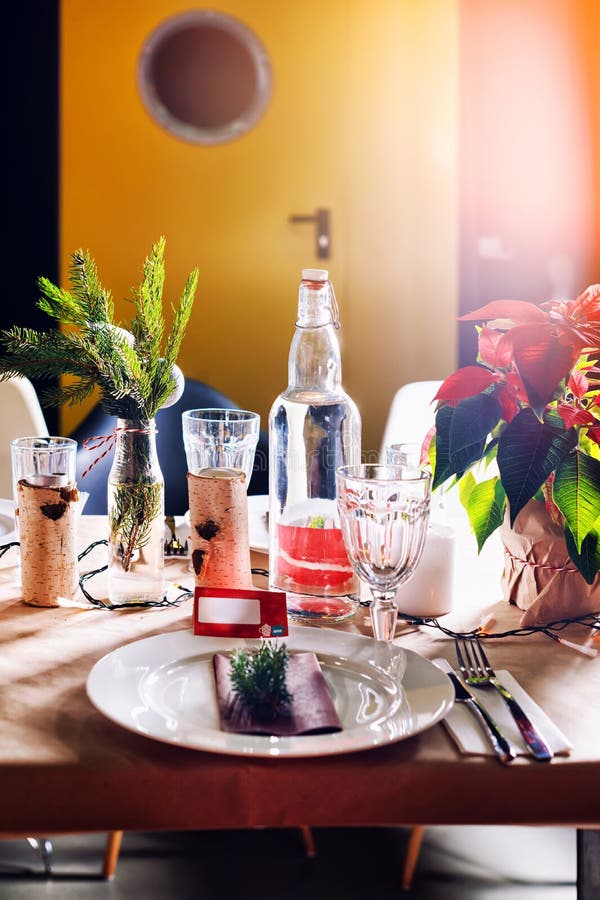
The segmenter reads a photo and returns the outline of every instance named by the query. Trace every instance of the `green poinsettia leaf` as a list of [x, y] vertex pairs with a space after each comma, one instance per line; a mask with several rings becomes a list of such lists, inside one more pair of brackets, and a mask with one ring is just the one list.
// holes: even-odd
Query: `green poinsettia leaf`
[[600, 520], [599, 518], [582, 542], [579, 551], [569, 527], [565, 527], [565, 537], [567, 549], [570, 557], [572, 561], [581, 573], [588, 584], [592, 584], [600, 567]]
[[485, 449], [484, 454], [484, 467], [487, 468], [496, 460], [498, 447], [498, 438], [494, 437], [488, 444]]
[[540, 421], [532, 409], [527, 407], [521, 410], [506, 427], [499, 438], [497, 460], [501, 478], [510, 506], [510, 521], [512, 526], [518, 514], [577, 443], [577, 434], [575, 429], [561, 429]]
[[427, 457], [430, 468], [432, 472], [435, 470], [436, 458], [436, 447], [435, 434], [431, 440], [427, 449]]
[[[471, 457], [469, 464], [481, 457], [488, 435], [498, 423], [501, 415], [500, 403], [492, 396], [485, 393], [465, 399], [455, 407], [450, 426], [450, 455], [451, 461], [461, 459], [465, 456]], [[473, 454], [475, 447], [480, 448], [474, 457]]]
[[466, 508], [470, 523], [476, 537], [479, 553], [488, 537], [502, 524], [506, 503], [506, 495], [499, 477], [495, 476], [482, 482], [475, 484], [468, 496]]
[[600, 445], [595, 441], [588, 437], [586, 433], [580, 432], [578, 444], [579, 449], [595, 459], [600, 459]]
[[574, 540], [577, 550], [581, 550], [582, 542], [594, 525], [600, 514], [600, 462], [577, 450], [565, 457], [557, 469], [553, 485], [553, 499], [563, 514]]
[[458, 483], [459, 497], [462, 506], [467, 510], [468, 503], [470, 495], [477, 483], [472, 472], [469, 471], [465, 473]]
[[436, 417], [436, 465], [434, 477], [434, 488], [455, 474], [459, 479], [471, 465], [482, 457], [488, 436], [498, 423], [501, 414], [499, 402], [492, 395], [482, 394], [464, 400], [455, 407], [441, 407]]
[[433, 480], [432, 487], [434, 490], [442, 484], [453, 474], [449, 468], [449, 432], [453, 411], [452, 407], [443, 407], [437, 410], [435, 424], [436, 428], [435, 433], [435, 458], [432, 462], [433, 468]]

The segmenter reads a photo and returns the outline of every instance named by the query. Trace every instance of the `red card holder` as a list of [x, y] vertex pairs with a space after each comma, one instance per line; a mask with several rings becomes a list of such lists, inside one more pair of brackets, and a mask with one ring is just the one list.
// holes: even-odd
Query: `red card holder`
[[193, 634], [200, 635], [222, 637], [264, 638], [288, 636], [286, 594], [278, 591], [270, 591], [196, 587], [194, 594], [193, 623]]

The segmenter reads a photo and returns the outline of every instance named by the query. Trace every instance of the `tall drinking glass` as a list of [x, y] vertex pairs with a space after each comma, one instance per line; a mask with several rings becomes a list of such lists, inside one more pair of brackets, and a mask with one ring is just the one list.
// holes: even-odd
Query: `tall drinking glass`
[[229, 587], [245, 589], [252, 586], [248, 525], [247, 488], [252, 473], [256, 448], [258, 442], [260, 417], [256, 412], [233, 409], [195, 409], [182, 413], [183, 435], [188, 467], [188, 486], [190, 537], [192, 549], [191, 567], [196, 577], [196, 584], [202, 587]]
[[19, 524], [17, 491], [18, 483], [23, 480], [34, 487], [63, 487], [75, 483], [77, 442], [69, 438], [57, 436], [33, 436], [18, 438], [11, 442], [11, 451], [13, 494], [15, 509], [16, 526], [18, 531]]
[[260, 416], [256, 413], [244, 410], [207, 408], [184, 411], [182, 415], [183, 437], [188, 467], [188, 471], [193, 474], [199, 474], [201, 470], [223, 468], [242, 470], [245, 474], [246, 488], [251, 478], [259, 435]]
[[74, 596], [78, 588], [77, 525], [80, 505], [75, 478], [75, 471], [77, 443], [73, 439], [51, 436], [21, 438], [11, 441], [11, 454], [16, 526], [19, 537], [22, 597], [25, 603], [35, 606], [55, 607]]
[[391, 641], [394, 636], [398, 612], [394, 598], [397, 587], [410, 578], [420, 560], [427, 531], [431, 493], [431, 478], [430, 473], [406, 466], [360, 465], [339, 468], [337, 472], [337, 493], [342, 533], [350, 562], [359, 578], [370, 588], [372, 595], [371, 618], [374, 635], [377, 640]]

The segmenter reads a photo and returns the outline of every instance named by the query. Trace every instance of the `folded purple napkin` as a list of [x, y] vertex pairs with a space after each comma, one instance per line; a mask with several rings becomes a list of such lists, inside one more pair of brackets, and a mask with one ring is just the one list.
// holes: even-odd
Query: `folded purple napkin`
[[342, 730], [342, 726], [320, 668], [316, 655], [310, 652], [290, 654], [287, 671], [286, 686], [293, 699], [284, 713], [270, 722], [258, 721], [237, 699], [231, 685], [229, 656], [221, 653], [214, 655], [214, 665], [218, 705], [222, 730], [237, 733], [265, 734], [272, 736], [285, 736], [329, 733]]

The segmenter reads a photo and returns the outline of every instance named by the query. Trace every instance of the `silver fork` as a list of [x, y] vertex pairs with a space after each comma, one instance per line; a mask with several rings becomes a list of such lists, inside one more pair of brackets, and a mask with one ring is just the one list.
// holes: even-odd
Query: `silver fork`
[[461, 673], [466, 683], [472, 686], [481, 688], [492, 687], [498, 691], [508, 706], [523, 738], [531, 754], [539, 761], [548, 761], [553, 757], [553, 753], [540, 733], [536, 729], [510, 692], [499, 682], [494, 671], [478, 638], [471, 639], [459, 639], [455, 640], [458, 662]]

